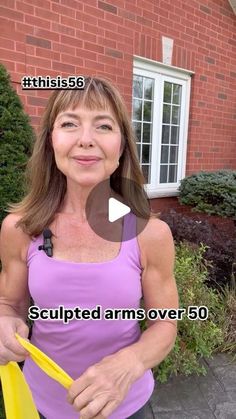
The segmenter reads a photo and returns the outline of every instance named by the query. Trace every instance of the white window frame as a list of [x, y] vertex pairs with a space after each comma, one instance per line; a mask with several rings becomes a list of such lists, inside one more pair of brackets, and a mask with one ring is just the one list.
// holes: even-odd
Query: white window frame
[[[178, 196], [178, 188], [180, 184], [180, 180], [185, 177], [186, 169], [187, 141], [188, 133], [189, 111], [190, 96], [191, 80], [191, 76], [194, 72], [176, 67], [174, 67], [148, 59], [142, 57], [134, 56], [133, 75], [138, 75], [155, 79], [154, 86], [153, 118], [151, 163], [151, 173], [150, 175], [151, 183], [146, 184], [146, 190], [149, 198], [163, 197], [168, 196]], [[177, 83], [182, 86], [182, 96], [180, 121], [179, 144], [178, 166], [177, 179], [177, 183], [159, 183], [161, 150], [163, 106], [163, 101], [164, 81], [173, 83]], [[161, 100], [156, 99], [161, 97]]]

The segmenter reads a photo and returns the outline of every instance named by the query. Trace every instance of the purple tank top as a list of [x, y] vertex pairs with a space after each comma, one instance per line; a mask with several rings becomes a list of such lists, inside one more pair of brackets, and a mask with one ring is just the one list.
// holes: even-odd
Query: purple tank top
[[[35, 304], [41, 308], [58, 308], [61, 304], [66, 308], [80, 307], [82, 309], [95, 307], [100, 304], [103, 310], [110, 308], [139, 308], [142, 294], [140, 254], [137, 239], [124, 240], [130, 229], [136, 229], [136, 218], [134, 214], [130, 213], [124, 217], [123, 238], [118, 256], [112, 260], [98, 263], [77, 263], [48, 257], [44, 251], [39, 251], [38, 246], [43, 243], [42, 235], [31, 241], [28, 251], [27, 261], [29, 290]], [[31, 342], [44, 352], [63, 368], [73, 379], [77, 379], [86, 369], [106, 356], [114, 353], [138, 340], [140, 336], [140, 328], [137, 320], [102, 320], [73, 320], [66, 324], [58, 320], [35, 320], [32, 332]], [[26, 379], [31, 389], [35, 403], [39, 411], [48, 419], [78, 419], [79, 415], [66, 400], [67, 390], [48, 376], [29, 358], [25, 362], [23, 371]], [[141, 408], [151, 396], [154, 386], [154, 380], [151, 370], [147, 370], [142, 377], [132, 385], [125, 399], [109, 417], [111, 419], [125, 419]]]

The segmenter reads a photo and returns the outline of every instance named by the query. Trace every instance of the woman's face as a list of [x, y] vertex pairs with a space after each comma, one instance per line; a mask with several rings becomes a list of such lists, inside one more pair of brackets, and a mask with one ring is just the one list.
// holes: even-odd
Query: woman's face
[[52, 133], [52, 144], [58, 169], [67, 177], [67, 181], [74, 182], [82, 186], [92, 186], [108, 178], [117, 169], [119, 158], [121, 154], [121, 132], [115, 116], [111, 108], [104, 110], [90, 110], [82, 106], [78, 106], [75, 110], [68, 109], [58, 114], [55, 121]]

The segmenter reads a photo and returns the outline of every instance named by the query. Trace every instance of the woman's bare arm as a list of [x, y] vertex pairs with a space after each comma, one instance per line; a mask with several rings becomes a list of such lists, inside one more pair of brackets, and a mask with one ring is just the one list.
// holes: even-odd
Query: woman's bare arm
[[27, 315], [30, 298], [28, 287], [28, 277], [26, 259], [26, 250], [30, 240], [28, 236], [22, 232], [20, 228], [14, 227], [20, 216], [13, 214], [9, 214], [3, 221], [1, 229], [0, 240], [0, 255], [2, 266], [0, 277], [0, 363], [3, 364], [11, 360], [20, 361], [24, 359], [27, 353], [18, 342], [15, 337], [15, 331], [24, 337], [28, 337], [28, 328], [26, 322]]

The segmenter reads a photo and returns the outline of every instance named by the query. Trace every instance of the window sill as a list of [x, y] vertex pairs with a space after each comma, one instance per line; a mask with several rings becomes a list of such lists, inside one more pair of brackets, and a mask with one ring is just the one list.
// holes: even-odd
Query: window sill
[[170, 197], [175, 197], [179, 196], [179, 192], [175, 188], [163, 190], [151, 190], [147, 188], [146, 189], [147, 195], [149, 199], [157, 198]]

